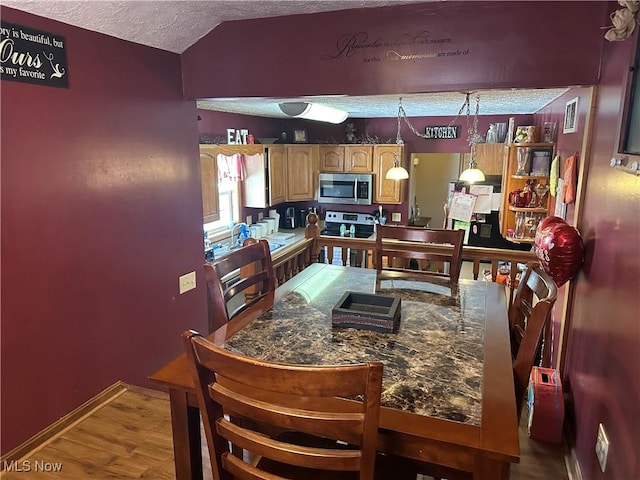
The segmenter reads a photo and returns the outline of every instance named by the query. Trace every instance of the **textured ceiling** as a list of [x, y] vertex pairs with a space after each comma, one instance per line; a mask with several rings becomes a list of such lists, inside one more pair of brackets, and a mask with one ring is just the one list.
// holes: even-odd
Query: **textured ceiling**
[[140, 0], [116, 1], [92, 0], [78, 1], [56, 0], [2, 0], [1, 4], [7, 6], [83, 28], [138, 43], [177, 53], [181, 53], [221, 23], [225, 21], [312, 13], [357, 8], [404, 4], [417, 2], [421, 0], [222, 0], [180, 1]]
[[[222, 98], [202, 100], [197, 103], [199, 108], [227, 112], [275, 118], [287, 118], [278, 108], [278, 103], [289, 101], [310, 101], [347, 111], [350, 118], [396, 117], [399, 109], [399, 98], [402, 98], [403, 109], [408, 117], [425, 116], [452, 116], [458, 114], [465, 101], [465, 94], [461, 92], [450, 92], [446, 93], [406, 94], [368, 96], [325, 96], [286, 98]], [[567, 88], [559, 89], [537, 89], [487, 90], [475, 92], [470, 99], [470, 112], [475, 113], [476, 95], [480, 96], [479, 115], [533, 114], [546, 105], [566, 92]]]
[[[141, 0], [115, 1], [91, 0], [80, 1], [54, 0], [1, 0], [2, 5], [122, 39], [180, 54], [223, 21], [312, 13], [355, 8], [364, 8], [420, 2], [425, 0], [231, 0], [172, 1]], [[209, 99], [198, 102], [199, 108], [274, 118], [284, 117], [276, 105], [281, 101], [315, 101], [348, 111], [351, 118], [395, 117], [398, 112], [398, 97], [403, 96], [403, 106], [408, 116], [448, 116], [457, 114], [464, 101], [463, 92], [424, 94], [396, 94], [380, 96], [354, 97], [340, 96], [279, 99], [269, 98]], [[480, 115], [534, 113], [565, 92], [568, 89], [536, 89], [532, 90], [489, 90], [480, 92]], [[472, 111], [476, 106], [472, 99]]]

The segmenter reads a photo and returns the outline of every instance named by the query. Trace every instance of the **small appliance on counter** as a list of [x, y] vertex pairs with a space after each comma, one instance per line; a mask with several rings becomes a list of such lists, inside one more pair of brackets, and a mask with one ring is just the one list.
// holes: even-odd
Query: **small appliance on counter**
[[281, 215], [280, 218], [280, 229], [286, 229], [290, 230], [294, 229], [298, 227], [299, 217], [297, 219], [296, 208], [292, 207], [287, 207]]

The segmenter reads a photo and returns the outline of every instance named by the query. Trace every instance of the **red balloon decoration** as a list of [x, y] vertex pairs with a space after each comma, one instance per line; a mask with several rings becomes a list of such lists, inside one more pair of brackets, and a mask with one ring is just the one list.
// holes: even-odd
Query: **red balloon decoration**
[[544, 269], [553, 279], [558, 287], [562, 285], [577, 274], [583, 263], [584, 245], [578, 230], [569, 225], [562, 219], [558, 217], [550, 216], [541, 220], [536, 230], [534, 249], [541, 265]]

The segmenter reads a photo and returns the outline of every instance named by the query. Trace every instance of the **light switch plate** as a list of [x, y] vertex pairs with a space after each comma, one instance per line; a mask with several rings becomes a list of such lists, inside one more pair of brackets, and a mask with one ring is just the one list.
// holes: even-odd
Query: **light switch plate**
[[392, 213], [392, 221], [395, 222], [400, 222], [401, 220], [401, 213]]
[[264, 213], [260, 212], [258, 214], [258, 221], [261, 221], [263, 218], [263, 214]]
[[179, 293], [182, 294], [188, 291], [196, 288], [196, 276], [195, 271], [188, 273], [179, 277]]

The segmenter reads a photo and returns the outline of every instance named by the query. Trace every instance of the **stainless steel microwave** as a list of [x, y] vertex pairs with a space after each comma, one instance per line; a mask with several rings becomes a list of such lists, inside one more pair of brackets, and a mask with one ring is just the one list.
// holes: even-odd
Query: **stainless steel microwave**
[[339, 173], [320, 173], [318, 185], [318, 203], [348, 204], [371, 205], [373, 192], [373, 174]]

